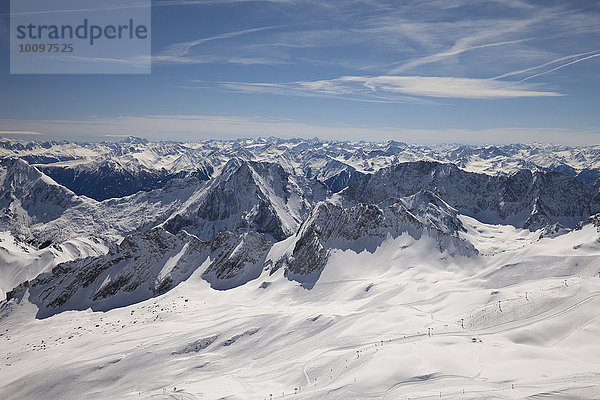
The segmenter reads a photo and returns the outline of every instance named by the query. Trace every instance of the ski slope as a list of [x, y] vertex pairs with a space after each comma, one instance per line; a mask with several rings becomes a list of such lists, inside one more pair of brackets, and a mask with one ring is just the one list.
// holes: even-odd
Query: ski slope
[[427, 236], [417, 240], [406, 234], [386, 240], [374, 251], [335, 250], [315, 286], [309, 290], [283, 276], [282, 268], [230, 290], [216, 291], [200, 276], [211, 261], [207, 259], [188, 280], [160, 297], [109, 312], [67, 311], [42, 320], [35, 319], [37, 308], [27, 301], [5, 303], [0, 314], [0, 392], [3, 399], [291, 399], [517, 399], [528, 398], [583, 399], [598, 398], [600, 382], [600, 320], [597, 312], [600, 306], [600, 233], [591, 225], [556, 238], [538, 239], [539, 234], [510, 227], [483, 224], [471, 218], [460, 217], [467, 230], [465, 234], [481, 255], [462, 256], [435, 251], [435, 242]]

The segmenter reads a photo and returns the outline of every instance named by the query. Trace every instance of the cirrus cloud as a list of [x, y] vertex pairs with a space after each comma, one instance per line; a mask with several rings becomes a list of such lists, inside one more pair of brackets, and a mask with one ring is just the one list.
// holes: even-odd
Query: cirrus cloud
[[340, 83], [361, 84], [374, 92], [399, 93], [405, 95], [409, 95], [442, 98], [461, 98], [482, 99], [505, 98], [531, 97], [562, 96], [558, 92], [536, 90], [534, 85], [516, 82], [471, 78], [443, 77], [427, 76], [385, 76], [371, 77], [349, 76], [337, 79]]
[[230, 82], [209, 83], [202, 81], [192, 81], [196, 86], [190, 87], [203, 87], [214, 85], [232, 91], [247, 93], [265, 93], [292, 96], [307, 96], [336, 98], [356, 101], [400, 103], [427, 101], [422, 98], [471, 99], [492, 99], [561, 96], [563, 94], [552, 91], [540, 89], [538, 85], [521, 82], [490, 79], [433, 76], [402, 76], [385, 75], [381, 76], [344, 76], [327, 80], [301, 81], [282, 83]]

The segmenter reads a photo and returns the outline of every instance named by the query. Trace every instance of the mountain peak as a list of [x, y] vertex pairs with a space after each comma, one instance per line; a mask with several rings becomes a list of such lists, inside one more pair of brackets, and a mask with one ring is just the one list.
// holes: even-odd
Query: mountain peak
[[134, 136], [129, 136], [121, 140], [121, 143], [127, 144], [131, 144], [146, 145], [149, 143], [148, 139]]

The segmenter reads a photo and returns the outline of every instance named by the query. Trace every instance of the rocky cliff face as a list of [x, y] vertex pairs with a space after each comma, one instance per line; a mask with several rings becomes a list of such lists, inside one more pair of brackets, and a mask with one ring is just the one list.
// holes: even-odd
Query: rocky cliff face
[[328, 190], [318, 182], [295, 177], [285, 171], [280, 165], [268, 163], [245, 162], [234, 160], [228, 164], [222, 174], [209, 185], [206, 190], [184, 206], [182, 210], [176, 213], [165, 222], [165, 228], [174, 233], [184, 230], [206, 240], [213, 237], [220, 232], [227, 230], [238, 233], [255, 231], [264, 234], [272, 240], [281, 240], [295, 232], [300, 223], [309, 212], [314, 202], [325, 199]]
[[433, 193], [463, 214], [470, 215], [484, 222], [509, 224], [532, 230], [540, 229], [547, 225], [559, 223], [572, 228], [581, 217], [586, 217], [600, 211], [600, 198], [594, 186], [565, 175], [553, 172], [534, 172], [523, 170], [508, 176], [495, 176], [466, 172], [454, 165], [420, 161], [401, 164], [381, 170], [374, 174], [359, 178], [340, 194], [345, 204], [354, 204], [361, 202], [378, 204], [413, 195], [424, 189]]
[[33, 242], [43, 243], [47, 238], [38, 238], [33, 235], [31, 230], [32, 226], [46, 224], [61, 217], [69, 209], [81, 205], [82, 201], [69, 190], [57, 184], [52, 180], [22, 160], [9, 158], [0, 160], [0, 230], [12, 231], [22, 239], [31, 238]]
[[471, 245], [458, 237], [458, 231], [464, 229], [453, 209], [428, 191], [403, 200], [420, 216], [415, 216], [401, 202], [382, 208], [375, 205], [360, 204], [347, 209], [329, 202], [321, 202], [313, 210], [293, 237], [288, 251], [276, 260], [267, 258], [273, 244], [264, 234], [256, 232], [234, 233], [229, 231], [221, 232], [209, 241], [203, 241], [183, 230], [174, 234], [160, 227], [128, 236], [105, 255], [60, 264], [33, 280], [21, 285], [7, 295], [11, 298], [21, 298], [29, 292], [29, 300], [39, 307], [38, 317], [43, 318], [65, 310], [81, 310], [90, 307], [94, 310], [106, 310], [135, 303], [164, 293], [187, 279], [196, 271], [201, 270], [201, 277], [216, 289], [223, 290], [244, 284], [258, 277], [266, 267], [273, 272], [283, 267], [287, 277], [311, 286], [322, 272], [332, 251], [336, 249], [373, 252], [387, 239], [406, 234], [416, 240], [425, 235], [434, 240], [440, 252], [447, 251], [452, 254], [473, 255], [477, 253]]
[[[274, 271], [284, 266], [286, 276], [312, 285], [323, 269], [333, 249], [374, 252], [386, 239], [406, 234], [417, 240], [424, 235], [432, 237], [438, 243], [438, 250], [465, 255], [474, 255], [478, 253], [472, 245], [457, 236], [457, 229], [463, 225], [457, 218], [450, 217], [451, 211], [447, 206], [443, 213], [441, 206], [439, 210], [429, 209], [427, 218], [423, 212], [421, 216], [428, 223], [423, 223], [402, 204], [398, 203], [382, 208], [372, 204], [360, 204], [350, 208], [346, 208], [327, 202], [318, 204], [296, 234], [288, 252], [279, 259], [274, 261]], [[417, 204], [416, 198], [407, 199], [407, 203]], [[437, 221], [438, 227], [431, 223], [432, 219]]]
[[459, 214], [457, 210], [452, 207], [441, 198], [433, 192], [428, 190], [421, 190], [413, 195], [400, 199], [399, 203], [401, 204], [425, 226], [433, 227], [442, 232], [455, 236], [460, 232], [466, 230], [459, 218]]
[[50, 272], [42, 274], [34, 280], [21, 285], [7, 295], [11, 297], [21, 297], [28, 291], [30, 301], [39, 307], [38, 317], [43, 318], [65, 310], [83, 310], [89, 308], [102, 311], [135, 303], [165, 292], [189, 276], [207, 258], [206, 244], [188, 235], [183, 234], [176, 236], [159, 228], [127, 237], [107, 255], [59, 264]]
[[256, 232], [248, 232], [240, 235], [236, 235], [230, 232], [225, 232], [217, 235], [211, 242], [211, 263], [203, 273], [202, 276], [213, 288], [223, 290], [244, 284], [251, 280], [256, 279], [262, 272], [266, 256], [271, 247], [272, 243], [268, 241], [264, 235]]
[[174, 235], [160, 227], [126, 237], [120, 244], [105, 255], [59, 264], [50, 271], [22, 284], [7, 294], [8, 298], [22, 298], [27, 292], [30, 301], [39, 307], [38, 318], [44, 318], [65, 310], [83, 310], [89, 308], [101, 311], [136, 303], [164, 293], [188, 278], [208, 261], [209, 263], [203, 276], [215, 288], [224, 289], [239, 285], [257, 277], [262, 269], [262, 261], [271, 245], [263, 235], [254, 232], [238, 235], [228, 232], [219, 233], [212, 241], [202, 241], [184, 232]]

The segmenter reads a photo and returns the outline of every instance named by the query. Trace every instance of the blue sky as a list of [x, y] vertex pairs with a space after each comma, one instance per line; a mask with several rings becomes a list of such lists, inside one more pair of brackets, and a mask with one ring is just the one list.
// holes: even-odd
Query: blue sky
[[9, 0], [0, 0], [0, 135], [40, 139], [60, 137], [81, 139], [116, 138], [125, 135], [184, 140], [257, 136], [314, 137], [331, 139], [398, 140], [419, 143], [460, 142], [473, 143], [548, 142], [575, 145], [600, 143], [600, 1], [507, 0], [489, 1], [444, 0], [418, 1], [328, 0], [172, 0], [152, 1], [152, 73], [148, 75], [9, 75]]

